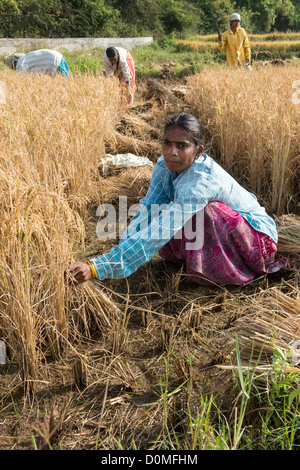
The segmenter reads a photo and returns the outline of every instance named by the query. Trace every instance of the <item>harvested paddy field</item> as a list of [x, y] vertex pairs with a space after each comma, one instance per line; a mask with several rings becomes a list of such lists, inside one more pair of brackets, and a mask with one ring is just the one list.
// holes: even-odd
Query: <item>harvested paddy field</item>
[[[300, 298], [299, 116], [300, 106], [292, 103], [293, 83], [300, 68], [288, 66], [282, 69], [268, 67], [248, 75], [243, 71], [232, 72], [231, 80], [227, 69], [208, 70], [178, 83], [149, 80], [139, 83], [135, 104], [128, 108], [121, 98], [117, 84], [100, 76], [77, 76], [66, 82], [59, 78], [39, 77], [17, 79], [15, 75], [3, 72], [0, 77], [6, 84], [7, 94], [6, 105], [1, 108], [0, 173], [1, 206], [0, 289], [0, 338], [6, 343], [7, 361], [0, 368], [0, 449], [109, 450], [174, 450], [291, 448], [299, 445], [299, 390]], [[111, 168], [103, 175], [103, 158], [108, 155], [127, 154], [148, 158], [154, 164], [160, 155], [160, 139], [165, 117], [183, 110], [194, 113], [203, 125], [205, 133], [205, 151], [218, 161], [264, 203], [269, 213], [274, 215], [279, 231], [279, 254], [288, 258], [287, 267], [276, 274], [261, 276], [239, 291], [190, 284], [182, 271], [157, 256], [127, 279], [109, 283], [89, 282], [76, 287], [71, 285], [66, 275], [68, 264], [75, 260], [90, 258], [108, 251], [116, 242], [99, 240], [96, 234], [98, 220], [97, 209], [100, 204], [111, 203], [118, 207], [120, 196], [126, 196], [129, 204], [136, 204], [146, 193], [152, 172], [152, 165]]]

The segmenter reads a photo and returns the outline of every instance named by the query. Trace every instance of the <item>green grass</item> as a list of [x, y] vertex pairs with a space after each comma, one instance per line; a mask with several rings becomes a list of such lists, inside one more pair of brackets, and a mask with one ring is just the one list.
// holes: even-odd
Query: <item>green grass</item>
[[[218, 398], [212, 395], [209, 397], [199, 396], [199, 409], [191, 411], [188, 406], [185, 411], [172, 410], [169, 393], [166, 400], [161, 400], [163, 410], [165, 426], [156, 443], [157, 448], [168, 450], [190, 449], [195, 450], [297, 450], [300, 446], [299, 434], [300, 426], [299, 393], [300, 375], [295, 372], [287, 372], [290, 365], [290, 359], [287, 352], [283, 352], [275, 347], [271, 369], [267, 372], [261, 373], [257, 368], [258, 362], [247, 369], [241, 365], [238, 342], [236, 338], [237, 370], [233, 372], [236, 391], [236, 398], [229, 416], [225, 416], [217, 406]], [[177, 427], [181, 429], [179, 433], [171, 423], [175, 421], [169, 417], [177, 414]], [[183, 384], [178, 389], [187, 386]], [[166, 366], [166, 376], [168, 371]]]
[[[184, 41], [178, 40], [171, 36], [164, 36], [148, 46], [139, 46], [133, 49], [137, 78], [143, 79], [152, 78], [164, 78], [171, 77], [175, 80], [200, 72], [205, 67], [219, 66], [225, 63], [225, 52], [219, 52], [217, 48], [217, 39], [216, 35], [199, 36], [195, 35]], [[300, 56], [300, 33], [280, 34], [273, 33], [268, 35], [249, 35], [252, 45], [254, 60], [270, 60], [275, 58], [288, 59]], [[84, 50], [70, 52], [66, 50], [62, 52], [73, 74], [97, 74], [103, 70], [102, 61], [105, 50], [100, 48]], [[0, 65], [0, 70], [7, 68], [2, 61]]]
[[100, 48], [96, 48], [94, 49], [84, 50], [80, 50], [71, 52], [66, 50], [62, 51], [61, 52], [66, 60], [72, 73], [79, 74], [81, 73], [94, 74], [101, 72], [103, 69], [102, 60], [105, 50]]

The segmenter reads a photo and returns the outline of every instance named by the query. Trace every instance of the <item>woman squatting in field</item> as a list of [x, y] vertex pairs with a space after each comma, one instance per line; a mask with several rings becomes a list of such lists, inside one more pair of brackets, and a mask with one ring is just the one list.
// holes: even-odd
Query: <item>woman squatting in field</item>
[[218, 164], [213, 159], [203, 152], [202, 131], [199, 121], [191, 114], [181, 113], [174, 116], [166, 123], [162, 146], [162, 155], [156, 163], [146, 196], [140, 200], [140, 207], [116, 246], [108, 253], [84, 262], [73, 263], [69, 268], [76, 282], [80, 283], [94, 277], [99, 280], [118, 279], [128, 277], [142, 265], [146, 263], [158, 252], [165, 259], [184, 266], [189, 279], [199, 284], [208, 285], [230, 286], [235, 285], [243, 286], [260, 274], [278, 271], [284, 264], [284, 260], [275, 260], [278, 237], [275, 222], [258, 202], [255, 196], [245, 189]]

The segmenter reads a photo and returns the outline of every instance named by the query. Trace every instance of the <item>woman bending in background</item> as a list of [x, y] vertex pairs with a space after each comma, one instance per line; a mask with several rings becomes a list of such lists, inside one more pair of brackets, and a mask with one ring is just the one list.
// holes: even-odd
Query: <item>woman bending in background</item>
[[129, 51], [123, 48], [119, 47], [109, 47], [103, 57], [103, 65], [106, 75], [109, 76], [113, 75], [119, 78], [119, 82], [122, 84], [125, 84], [128, 90], [128, 103], [133, 104], [134, 97], [135, 91], [135, 68], [134, 61]]
[[41, 73], [54, 76], [58, 74], [67, 77], [70, 75], [69, 67], [62, 54], [57, 51], [46, 49], [42, 49], [33, 51], [26, 54], [22, 53], [16, 53], [10, 56], [6, 61], [7, 65], [14, 70], [21, 73], [36, 74]]

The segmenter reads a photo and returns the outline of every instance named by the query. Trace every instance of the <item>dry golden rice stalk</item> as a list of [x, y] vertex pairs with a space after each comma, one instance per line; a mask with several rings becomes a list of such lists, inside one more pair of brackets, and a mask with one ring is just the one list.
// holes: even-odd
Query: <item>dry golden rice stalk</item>
[[180, 382], [181, 383], [191, 381], [189, 380], [193, 381], [196, 373], [191, 364], [186, 357], [176, 357], [174, 360], [174, 370]]
[[137, 367], [129, 363], [125, 358], [117, 357], [112, 363], [112, 367], [110, 372], [111, 374], [111, 378], [118, 380], [116, 381], [121, 381], [122, 385], [127, 389], [134, 390], [134, 391], [138, 389], [138, 384], [137, 379], [140, 372]]
[[[291, 97], [291, 87], [298, 67], [289, 65], [276, 70], [276, 74], [268, 67], [252, 71], [250, 75], [244, 70], [231, 70], [224, 68], [217, 70], [206, 70], [189, 78], [188, 82], [186, 100], [201, 123], [206, 134], [210, 136], [212, 153], [231, 174], [258, 196], [262, 196], [270, 206], [269, 211], [281, 216], [290, 206], [294, 210], [298, 209], [296, 201], [299, 194], [299, 121], [298, 111]], [[231, 104], [237, 98], [239, 105], [236, 109]]]
[[300, 216], [293, 214], [287, 214], [276, 218], [276, 223], [278, 231], [278, 252], [292, 255], [300, 257]]

